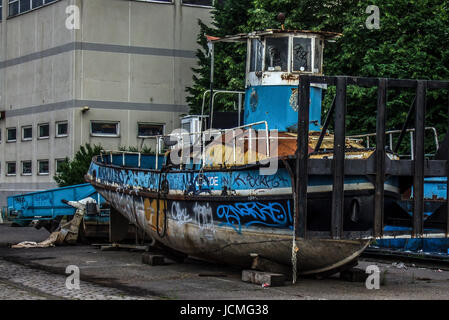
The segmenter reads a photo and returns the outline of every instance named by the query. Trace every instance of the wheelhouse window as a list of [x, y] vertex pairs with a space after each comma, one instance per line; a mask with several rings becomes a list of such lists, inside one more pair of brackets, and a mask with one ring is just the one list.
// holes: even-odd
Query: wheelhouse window
[[251, 47], [250, 68], [250, 72], [262, 71], [263, 55], [263, 42], [259, 39], [251, 39]]
[[312, 38], [293, 38], [293, 72], [312, 72]]
[[22, 127], [22, 141], [28, 141], [32, 140], [32, 126], [26, 126]]
[[39, 139], [49, 139], [50, 127], [48, 123], [45, 124], [39, 124], [38, 127], [38, 135]]
[[64, 122], [56, 122], [56, 137], [66, 137], [68, 134], [68, 122], [66, 121], [62, 121]]
[[265, 67], [266, 71], [288, 71], [288, 43], [289, 39], [286, 37], [274, 37], [272, 38], [266, 38], [265, 63]]
[[96, 121], [92, 121], [91, 124], [91, 134], [92, 136], [113, 137], [118, 137], [119, 135], [119, 122], [108, 122]]
[[15, 128], [7, 128], [7, 142], [16, 142], [17, 136], [16, 138], [17, 134], [17, 129]]
[[7, 166], [7, 170], [6, 174], [9, 176], [17, 175], [16, 174], [16, 162], [7, 162], [6, 165]]
[[22, 175], [31, 175], [32, 173], [32, 162], [30, 161], [22, 161]]
[[139, 138], [144, 137], [148, 137], [152, 136], [163, 135], [164, 127], [164, 125], [162, 124], [142, 123], [138, 123], [138, 136]]
[[38, 174], [41, 175], [48, 175], [49, 173], [49, 161], [47, 160], [38, 160]]
[[314, 61], [314, 68], [313, 72], [316, 73], [321, 73], [322, 67], [322, 58], [323, 44], [323, 40], [318, 38], [315, 38], [314, 40], [315, 44]]

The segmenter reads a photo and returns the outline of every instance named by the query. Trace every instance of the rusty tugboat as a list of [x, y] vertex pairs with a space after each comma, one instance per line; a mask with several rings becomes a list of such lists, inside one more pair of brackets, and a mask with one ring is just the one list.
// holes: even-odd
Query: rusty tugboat
[[[423, 136], [420, 131], [424, 124], [420, 111], [426, 88], [449, 88], [448, 82], [322, 76], [324, 41], [340, 36], [332, 32], [268, 30], [210, 39], [210, 43], [235, 41], [247, 43], [247, 67], [243, 122], [230, 129], [201, 128], [195, 132], [177, 132], [164, 136], [155, 136], [157, 154], [106, 151], [93, 159], [86, 178], [114, 209], [111, 213], [111, 225], [116, 211], [157, 242], [172, 250], [203, 259], [249, 267], [255, 253], [275, 263], [289, 267], [299, 274], [331, 273], [351, 265], [374, 238], [419, 236], [423, 234], [423, 216], [419, 213], [422, 197], [419, 185], [425, 176], [447, 176], [447, 159], [434, 160], [430, 169], [424, 169]], [[414, 161], [405, 162], [385, 145], [385, 121], [386, 87], [416, 88], [417, 140]], [[377, 147], [365, 148], [357, 140], [345, 137], [346, 87], [346, 85], [379, 86]], [[411, 218], [397, 203], [402, 193], [410, 189], [414, 183], [415, 213]], [[322, 94], [328, 86], [336, 86], [336, 95], [325, 122], [321, 124]], [[394, 221], [411, 228], [409, 233], [386, 234], [383, 230], [384, 223]], [[431, 234], [447, 233], [447, 205], [442, 211], [442, 229]], [[335, 132], [330, 135], [327, 129], [333, 112]]]

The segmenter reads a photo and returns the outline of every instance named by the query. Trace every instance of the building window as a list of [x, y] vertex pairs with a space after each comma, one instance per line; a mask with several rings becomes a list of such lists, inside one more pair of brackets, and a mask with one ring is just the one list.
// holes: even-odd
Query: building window
[[59, 0], [9, 0], [9, 17], [13, 16], [30, 11], [31, 10], [38, 8], [50, 3], [58, 1]]
[[108, 122], [92, 121], [91, 124], [91, 134], [92, 136], [113, 137], [118, 137], [119, 135], [119, 122]]
[[7, 162], [7, 175], [10, 176], [16, 175], [16, 162]]
[[22, 175], [31, 175], [32, 173], [32, 162], [30, 161], [22, 161]]
[[146, 137], [161, 135], [163, 135], [164, 127], [164, 125], [162, 124], [141, 123], [138, 123], [138, 136], [139, 138]]
[[49, 138], [49, 134], [50, 130], [48, 122], [47, 124], [40, 124], [38, 125], [38, 129], [39, 139], [45, 139]]
[[0, 0], [0, 21], [2, 21], [2, 1]]
[[22, 141], [28, 141], [32, 140], [32, 126], [26, 126], [22, 127]]
[[67, 159], [56, 159], [55, 163], [56, 165], [56, 172], [60, 172], [60, 167], [63, 163], [67, 163]]
[[185, 4], [190, 5], [203, 6], [212, 7], [214, 1], [212, 0], [182, 0], [182, 3]]
[[16, 142], [16, 138], [17, 130], [16, 128], [7, 128], [7, 142]]
[[169, 3], [173, 3], [173, 0], [139, 0], [137, 1], [148, 2], [156, 2]]
[[38, 160], [38, 174], [41, 175], [48, 175], [49, 173], [49, 161], [47, 160]]
[[68, 134], [68, 122], [66, 121], [62, 122], [57, 122], [56, 125], [56, 137], [66, 137]]

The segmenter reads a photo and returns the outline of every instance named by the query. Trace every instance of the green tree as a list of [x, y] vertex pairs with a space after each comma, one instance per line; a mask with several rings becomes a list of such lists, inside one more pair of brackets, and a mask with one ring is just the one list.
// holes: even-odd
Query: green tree
[[[428, 0], [371, 0], [358, 2], [352, 11], [357, 13], [347, 17], [342, 31], [343, 35], [331, 49], [326, 53], [326, 73], [333, 75], [338, 74], [374, 77], [381, 77], [440, 80], [449, 78], [449, 46], [448, 1]], [[351, 130], [355, 132], [375, 131], [375, 114], [376, 90], [354, 88], [348, 92], [348, 118]], [[399, 92], [390, 90], [388, 94], [387, 127], [399, 129], [405, 118], [414, 95], [412, 90]], [[428, 90], [427, 124], [436, 125], [440, 133], [445, 133], [447, 114], [447, 92]], [[370, 30], [365, 27], [365, 21], [368, 15], [364, 11], [368, 5], [375, 5], [379, 7], [380, 13], [380, 29], [374, 29]]]
[[[194, 73], [193, 80], [193, 86], [185, 88], [189, 95], [186, 99], [190, 106], [190, 114], [200, 114], [202, 105], [203, 93], [210, 88], [210, 59], [207, 55], [208, 51], [207, 42], [205, 34], [221, 37], [227, 35], [232, 35], [246, 31], [246, 23], [248, 19], [248, 8], [251, 4], [252, 0], [227, 0], [225, 1], [216, 1], [212, 13], [214, 20], [213, 25], [209, 27], [199, 19], [200, 31], [196, 42], [202, 47], [197, 50], [198, 67], [193, 68]], [[215, 43], [215, 52], [214, 83], [215, 89], [236, 90], [242, 90], [244, 87], [244, 75], [246, 56], [246, 45], [238, 43]], [[218, 96], [215, 102], [216, 110], [226, 111], [234, 109], [234, 101], [231, 101], [229, 95], [225, 98]], [[205, 113], [209, 111], [208, 99], [206, 99], [205, 109]]]
[[94, 145], [93, 147], [89, 144], [85, 144], [85, 146], [81, 146], [79, 151], [75, 155], [74, 159], [70, 160], [66, 157], [66, 161], [60, 164], [59, 169], [55, 176], [54, 175], [54, 180], [58, 183], [59, 187], [63, 187], [72, 185], [81, 184], [85, 183], [84, 176], [88, 171], [92, 159], [95, 155], [99, 155], [102, 148], [100, 145]]
[[[286, 16], [285, 25], [286, 29], [302, 29], [341, 32], [342, 36], [334, 43], [326, 43], [324, 58], [324, 72], [328, 75], [342, 75], [440, 80], [449, 78], [449, 0], [442, 0], [294, 0], [266, 0], [236, 1], [228, 0], [226, 5], [216, 7], [214, 11], [215, 28], [208, 28], [202, 24], [202, 33], [198, 39], [205, 48], [204, 32], [217, 36], [273, 28], [279, 29], [280, 25], [276, 18], [279, 12], [284, 12]], [[376, 114], [376, 88], [369, 89], [350, 87], [348, 91], [348, 105], [347, 130], [349, 134], [375, 132]], [[244, 46], [236, 47], [227, 43], [216, 47], [216, 87], [234, 89], [239, 89], [243, 87], [245, 69], [244, 64], [245, 53]], [[429, 90], [427, 100], [426, 124], [436, 126], [441, 138], [445, 135], [447, 127], [448, 92], [443, 90]], [[388, 90], [387, 129], [400, 129], [414, 96], [413, 90]], [[199, 66], [196, 70], [193, 87], [188, 89], [190, 96], [188, 100], [194, 113], [201, 107], [200, 94], [208, 89], [209, 73], [209, 61], [200, 50]], [[380, 29], [368, 29], [365, 24], [368, 16], [365, 9], [370, 5], [378, 6], [380, 13]], [[326, 94], [324, 113], [335, 91], [331, 86]], [[216, 106], [230, 107], [222, 102]], [[237, 8], [237, 15], [233, 8]]]

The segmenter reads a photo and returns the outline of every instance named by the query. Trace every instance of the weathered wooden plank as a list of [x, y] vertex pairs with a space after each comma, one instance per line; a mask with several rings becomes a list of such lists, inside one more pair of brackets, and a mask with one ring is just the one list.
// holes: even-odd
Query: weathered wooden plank
[[385, 161], [386, 153], [385, 149], [386, 143], [385, 126], [387, 94], [387, 83], [386, 79], [380, 79], [378, 88], [377, 111], [376, 134], [376, 175], [375, 184], [374, 207], [374, 237], [381, 237], [383, 230], [384, 206], [384, 194], [385, 172]]
[[308, 76], [301, 77], [299, 86], [298, 113], [298, 139], [296, 171], [296, 190], [297, 195], [296, 200], [295, 225], [296, 237], [306, 238], [307, 212], [307, 196], [308, 174], [308, 153], [309, 131], [310, 83], [308, 80]]
[[333, 167], [333, 182], [332, 205], [331, 228], [331, 234], [334, 239], [338, 239], [342, 236], [343, 228], [344, 198], [344, 179], [345, 171], [344, 173], [345, 153], [345, 130], [346, 108], [346, 87], [347, 85], [345, 77], [337, 77], [336, 100], [335, 121], [334, 144]]
[[413, 231], [412, 233], [414, 237], [420, 237], [423, 233], [423, 224], [424, 202], [424, 167], [425, 155], [424, 142], [425, 118], [426, 96], [426, 85], [424, 81], [418, 81], [416, 92], [415, 132], [414, 155], [414, 165], [413, 188], [414, 207], [413, 210]]

